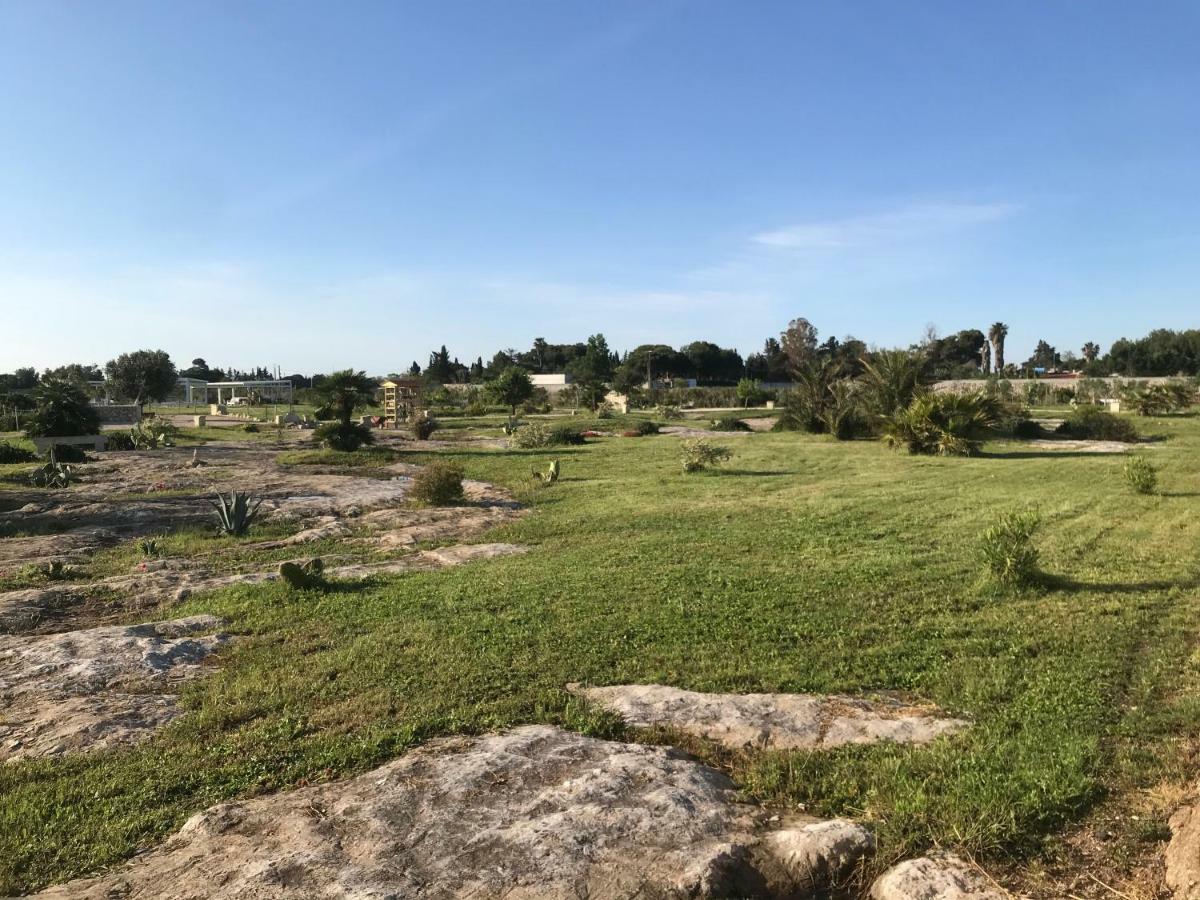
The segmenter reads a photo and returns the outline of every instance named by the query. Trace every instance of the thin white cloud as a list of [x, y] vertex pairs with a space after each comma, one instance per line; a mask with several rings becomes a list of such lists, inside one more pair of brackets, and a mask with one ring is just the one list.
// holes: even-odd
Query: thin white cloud
[[881, 213], [797, 224], [757, 234], [752, 237], [752, 242], [758, 245], [785, 250], [832, 250], [883, 246], [947, 234], [1009, 218], [1020, 211], [1020, 205], [1008, 203], [944, 203], [912, 205]]

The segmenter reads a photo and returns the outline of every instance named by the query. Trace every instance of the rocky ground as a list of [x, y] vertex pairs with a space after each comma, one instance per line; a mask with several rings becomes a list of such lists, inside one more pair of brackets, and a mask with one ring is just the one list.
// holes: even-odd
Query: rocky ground
[[[468, 503], [450, 508], [415, 508], [405, 501], [414, 465], [396, 463], [370, 473], [276, 464], [278, 450], [250, 444], [221, 444], [200, 449], [105, 453], [77, 470], [78, 478], [68, 489], [5, 491], [6, 517], [26, 534], [0, 540], [0, 571], [19, 574], [59, 566], [57, 577], [0, 593], [0, 762], [97, 749], [141, 740], [179, 715], [175, 700], [176, 687], [214, 662], [210, 656], [231, 641], [213, 616], [171, 619], [170, 607], [189, 596], [229, 585], [260, 583], [279, 579], [278, 566], [254, 561], [262, 551], [301, 552], [316, 541], [342, 548], [324, 574], [327, 579], [351, 579], [416, 570], [430, 570], [523, 551], [524, 547], [500, 543], [461, 543], [523, 513], [508, 495], [480, 482], [465, 482]], [[183, 557], [144, 557], [119, 574], [94, 574], [91, 562], [99, 552], [144, 537], [167, 535], [182, 528], [207, 528], [214, 520], [208, 497], [232, 490], [248, 490], [263, 498], [262, 521], [287, 536], [257, 541], [251, 536], [231, 550]]]
[[[834, 897], [868, 894], [874, 900], [997, 900], [1021, 895], [1007, 877], [1008, 891], [974, 862], [941, 852], [900, 862], [866, 885], [861, 874], [875, 847], [869, 826], [851, 821], [784, 817], [741, 801], [729, 777], [673, 749], [591, 738], [547, 726], [526, 726], [495, 735], [436, 741], [356, 778], [216, 806], [196, 815], [171, 839], [112, 872], [52, 888], [38, 896], [58, 898], [505, 897], [511, 900], [599, 898]], [[234, 640], [213, 615], [171, 616], [178, 600], [228, 585], [277, 580], [279, 563], [263, 564], [258, 554], [301, 559], [319, 544], [327, 561], [326, 578], [347, 579], [448, 566], [526, 550], [515, 544], [468, 542], [524, 512], [506, 494], [484, 483], [467, 483], [468, 504], [425, 510], [406, 503], [412, 465], [390, 463], [369, 471], [277, 465], [275, 448], [230, 443], [202, 448], [195, 466], [191, 450], [109, 453], [81, 469], [84, 478], [63, 491], [7, 491], [3, 515], [26, 533], [0, 540], [0, 572], [63, 563], [72, 577], [0, 592], [0, 762], [53, 756], [135, 743], [182, 714], [174, 701], [179, 684], [202, 675]], [[876, 741], [921, 743], [948, 738], [971, 724], [923, 704], [892, 697], [698, 693], [664, 685], [572, 686], [566, 689], [638, 727], [664, 728], [740, 750], [783, 749], [821, 750]], [[267, 536], [238, 543], [237, 552], [147, 558], [118, 573], [93, 571], [91, 560], [132, 540], [208, 524], [212, 514], [204, 498], [236, 488], [262, 495]], [[1186, 805], [1172, 821], [1174, 837], [1165, 861], [1166, 881], [1178, 900], [1200, 900], [1200, 813]], [[1153, 897], [1108, 887], [1118, 897]]]

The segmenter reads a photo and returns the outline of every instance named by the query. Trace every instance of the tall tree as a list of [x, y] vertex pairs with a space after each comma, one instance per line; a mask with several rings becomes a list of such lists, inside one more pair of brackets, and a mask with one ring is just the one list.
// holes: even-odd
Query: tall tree
[[1082, 348], [1082, 354], [1086, 362], [1090, 364], [1094, 362], [1100, 353], [1100, 346], [1094, 342], [1089, 341], [1084, 344]]
[[608, 384], [613, 377], [613, 369], [612, 356], [605, 338], [601, 332], [589, 337], [583, 354], [567, 363], [565, 370], [571, 377], [581, 400], [594, 410], [606, 394]]
[[996, 322], [991, 325], [988, 332], [988, 338], [992, 346], [993, 356], [993, 371], [1002, 375], [1005, 365], [1004, 358], [1004, 342], [1010, 328], [1003, 322]]
[[786, 329], [781, 335], [780, 343], [789, 367], [793, 373], [804, 369], [817, 358], [818, 331], [807, 319], [801, 317], [791, 321]]
[[161, 350], [140, 350], [124, 354], [106, 364], [105, 371], [106, 378], [116, 395], [139, 406], [151, 401], [162, 401], [175, 389], [177, 381], [176, 369], [168, 354]]
[[486, 384], [485, 389], [488, 395], [497, 403], [509, 407], [512, 415], [516, 415], [517, 407], [532, 397], [534, 388], [528, 372], [524, 369], [515, 365], [511, 365], [495, 378]]

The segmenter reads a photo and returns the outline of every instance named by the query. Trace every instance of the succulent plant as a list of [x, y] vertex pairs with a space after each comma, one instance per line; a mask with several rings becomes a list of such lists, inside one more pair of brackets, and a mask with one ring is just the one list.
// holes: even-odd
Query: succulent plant
[[210, 501], [216, 511], [218, 519], [218, 529], [221, 533], [239, 536], [244, 535], [251, 526], [263, 502], [262, 498], [254, 500], [248, 492], [233, 491], [227, 498], [218, 492], [216, 500]]

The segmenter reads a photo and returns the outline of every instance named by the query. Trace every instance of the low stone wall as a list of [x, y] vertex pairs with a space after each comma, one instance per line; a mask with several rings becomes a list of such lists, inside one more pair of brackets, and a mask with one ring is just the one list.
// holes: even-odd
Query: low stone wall
[[138, 425], [142, 419], [141, 407], [131, 404], [129, 405], [98, 405], [94, 407], [102, 426], [121, 425]]

